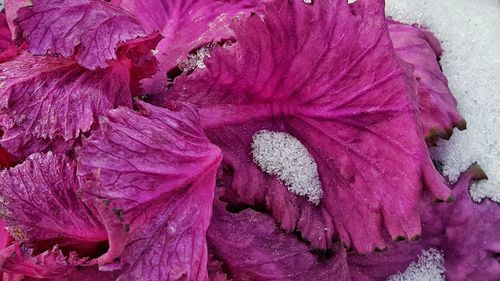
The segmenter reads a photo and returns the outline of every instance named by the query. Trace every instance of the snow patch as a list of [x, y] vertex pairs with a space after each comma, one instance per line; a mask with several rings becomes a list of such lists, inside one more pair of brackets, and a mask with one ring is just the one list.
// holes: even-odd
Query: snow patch
[[203, 47], [198, 50], [194, 54], [190, 54], [187, 58], [179, 59], [178, 58], [177, 64], [180, 69], [184, 72], [189, 71], [191, 71], [198, 68], [201, 69], [206, 68], [205, 64], [204, 63], [204, 58], [206, 57], [210, 57], [210, 53], [214, 46], [213, 44], [209, 44], [209, 45]]
[[471, 196], [478, 200], [484, 197], [488, 197], [500, 203], [500, 67], [500, 1], [496, 0], [473, 1], [467, 0], [448, 0], [444, 1], [424, 0], [420, 1], [408, 0], [386, 0], [386, 7], [387, 15], [406, 23], [415, 23], [427, 27], [441, 42], [444, 52], [440, 62], [444, 72], [449, 81], [449, 86], [458, 103], [458, 109], [467, 122], [467, 130], [460, 132], [456, 129], [450, 141], [440, 141], [437, 148], [433, 150], [433, 155], [444, 163], [443, 172], [452, 181], [456, 181], [461, 173], [467, 169], [471, 164], [477, 161], [488, 176], [489, 180], [478, 183], [471, 190]]
[[387, 281], [445, 281], [444, 270], [444, 259], [442, 251], [433, 248], [429, 248], [431, 249], [423, 250], [417, 261], [410, 264], [404, 273], [398, 273], [393, 275], [389, 277]]
[[309, 201], [318, 205], [323, 194], [317, 170], [317, 166], [313, 158], [301, 142], [289, 134], [281, 132], [274, 132], [266, 130], [261, 130], [253, 135], [252, 152], [254, 162], [265, 172], [275, 176], [285, 184], [290, 192], [302, 196], [306, 196]]

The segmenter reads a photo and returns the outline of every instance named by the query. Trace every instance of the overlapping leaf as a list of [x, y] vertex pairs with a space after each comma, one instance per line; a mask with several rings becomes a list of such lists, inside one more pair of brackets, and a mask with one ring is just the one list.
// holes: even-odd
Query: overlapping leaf
[[77, 196], [76, 191], [78, 187], [75, 172], [75, 164], [71, 162], [64, 156], [49, 153], [45, 154], [35, 154], [23, 163], [15, 167], [0, 173], [0, 207], [1, 215], [5, 219], [10, 232], [18, 242], [2, 250], [1, 270], [36, 277], [54, 277], [69, 274], [76, 266], [88, 264], [86, 257], [102, 254], [102, 250], [107, 244], [107, 237], [105, 229], [98, 217], [96, 211], [92, 206], [82, 202]]
[[149, 36], [133, 16], [116, 6], [101, 0], [62, 0], [58, 1], [46, 0], [33, 0], [31, 6], [19, 10], [17, 22], [21, 28], [24, 37], [28, 43], [28, 50], [34, 55], [44, 55], [50, 53], [59, 54], [66, 57], [75, 55], [78, 62], [83, 66], [89, 69], [103, 68], [108, 66], [108, 61], [117, 58], [116, 49], [126, 42], [130, 44], [130, 40]]
[[50, 150], [55, 152], [67, 150], [71, 146], [71, 142], [78, 138], [82, 132], [88, 132], [99, 114], [105, 114], [108, 110], [120, 105], [127, 106], [131, 105], [132, 98], [129, 87], [130, 75], [128, 69], [121, 66], [93, 71], [86, 70], [71, 59], [48, 57], [37, 57], [24, 53], [15, 59], [0, 65], [0, 104], [2, 116], [0, 122], [1, 128], [4, 132], [1, 142], [4, 147], [17, 156], [24, 157], [35, 152]]
[[[225, 199], [233, 204], [266, 205], [285, 230], [292, 231], [297, 228], [314, 247], [325, 248], [330, 247], [333, 236], [339, 236], [344, 244], [353, 246], [362, 252], [369, 252], [377, 248], [384, 248], [388, 237], [395, 239], [401, 236], [411, 238], [418, 236], [421, 230], [417, 206], [424, 184], [438, 199], [447, 200], [450, 193], [442, 178], [433, 167], [423, 138], [413, 85], [408, 73], [395, 54], [387, 29], [383, 9], [383, 1], [358, 1], [352, 7], [343, 1], [317, 1], [311, 5], [296, 1], [276, 1], [266, 6], [265, 17], [254, 16], [235, 24], [236, 44], [229, 48], [225, 47], [215, 48], [205, 62], [207, 68], [177, 79], [169, 95], [170, 99], [188, 101], [199, 106], [201, 122], [209, 138], [224, 151], [224, 169], [223, 184], [228, 186]], [[251, 160], [252, 135], [262, 129], [287, 132], [302, 142], [316, 161], [324, 195], [319, 206], [314, 206], [305, 199], [289, 193], [283, 184], [262, 172]]]
[[252, 12], [260, 9], [260, 0], [236, 0], [224, 1], [202, 0], [155, 0], [151, 1], [124, 0], [118, 1], [121, 7], [131, 12], [147, 32], [159, 31], [165, 38], [158, 44], [156, 56], [160, 62], [160, 70], [153, 78], [145, 81], [145, 90], [149, 92], [162, 92], [167, 82], [167, 73], [178, 67], [178, 61], [187, 57], [190, 52], [210, 42], [231, 38], [233, 34], [229, 26], [233, 17], [243, 14]]
[[[221, 158], [219, 149], [209, 142], [199, 124], [198, 114], [190, 107], [182, 105], [173, 107], [169, 110], [138, 102], [139, 112], [123, 108], [110, 111], [109, 116], [102, 119], [99, 129], [85, 142], [79, 158], [78, 172], [82, 182], [84, 191], [89, 199], [101, 203], [101, 214], [104, 218], [110, 240], [110, 248], [107, 254], [98, 259], [103, 267], [119, 267], [123, 269], [119, 276], [125, 280], [205, 280], [207, 276], [207, 254], [205, 234], [210, 218], [215, 181], [215, 174]], [[119, 264], [113, 264], [116, 258], [121, 256]]]
[[447, 80], [439, 66], [438, 59], [441, 56], [442, 52], [439, 42], [430, 32], [418, 27], [402, 24], [388, 19], [388, 25], [389, 33], [397, 55], [402, 59], [412, 65], [413, 69], [413, 74], [417, 83], [419, 104], [419, 108], [424, 128], [424, 133], [428, 143], [433, 144], [439, 138], [449, 139], [451, 135], [453, 127], [457, 127], [462, 130], [465, 129], [465, 121], [460, 115], [457, 109], [457, 103], [449, 89]]

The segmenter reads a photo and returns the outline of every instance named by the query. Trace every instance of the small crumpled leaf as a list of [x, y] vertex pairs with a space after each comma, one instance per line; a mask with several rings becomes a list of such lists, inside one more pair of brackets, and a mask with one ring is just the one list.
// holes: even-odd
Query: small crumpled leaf
[[225, 209], [227, 205], [216, 199], [213, 207], [214, 211], [210, 226], [207, 233], [208, 241], [212, 254], [223, 262], [229, 276], [233, 276], [235, 280], [243, 281], [256, 280], [262, 281], [311, 280], [328, 280], [351, 281], [346, 261], [346, 254], [343, 249], [329, 260], [311, 252], [309, 246], [301, 241], [296, 237], [281, 230], [271, 216], [249, 209], [236, 213], [232, 213]]
[[133, 16], [116, 6], [101, 0], [64, 0], [60, 1], [46, 0], [33, 0], [32, 6], [19, 9], [17, 22], [21, 29], [24, 37], [28, 44], [28, 50], [34, 55], [45, 55], [49, 53], [59, 54], [65, 57], [75, 55], [78, 62], [84, 67], [90, 69], [103, 68], [108, 66], [109, 60], [116, 59], [116, 49], [122, 44], [131, 42], [131, 40], [149, 35], [134, 18]]
[[[119, 274], [119, 272], [115, 271], [111, 272], [99, 271], [97, 264], [92, 266], [78, 267], [71, 271], [71, 274], [61, 277], [56, 277], [49, 279], [52, 281], [116, 281]], [[25, 277], [19, 281], [41, 281], [39, 278], [29, 277]], [[7, 280], [10, 281], [17, 281], [19, 280]]]
[[29, 248], [23, 243], [15, 243], [0, 252], [0, 271], [8, 273], [12, 273], [16, 276], [22, 275], [37, 278], [47, 278], [51, 280], [57, 280], [57, 278], [71, 274], [78, 266], [85, 266], [87, 262], [86, 259], [81, 259], [77, 257], [75, 253], [70, 253], [69, 256], [65, 256], [57, 246], [38, 254], [34, 254], [33, 250]]
[[16, 156], [22, 158], [32, 153], [50, 150], [56, 152], [63, 152], [72, 146], [71, 142], [79, 137], [82, 132], [86, 132], [90, 130], [98, 116], [117, 106], [131, 106], [132, 98], [129, 87], [130, 75], [128, 69], [118, 64], [114, 67], [92, 71], [85, 69], [70, 59], [51, 57], [35, 57], [26, 52], [13, 60], [0, 65], [0, 126], [4, 133], [0, 143], [8, 150]]
[[49, 154], [33, 154], [24, 162], [10, 169], [0, 172], [0, 208], [1, 216], [5, 219], [11, 233], [15, 239], [21, 241], [28, 247], [33, 249], [37, 253], [49, 249], [54, 245], [65, 251], [76, 251], [82, 256], [89, 256], [94, 255], [107, 245], [107, 232], [97, 216], [97, 212], [92, 206], [82, 202], [78, 197], [76, 193], [78, 186], [75, 173], [76, 164], [63, 155]]
[[[306, 4], [300, 1], [275, 1], [266, 5], [265, 15], [261, 17], [255, 15], [234, 24], [236, 43], [230, 47], [216, 47], [205, 61], [206, 69], [198, 69], [191, 74], [178, 77], [168, 95], [168, 99], [191, 102], [199, 107], [202, 125], [211, 141], [223, 149], [224, 158], [220, 184], [227, 187], [224, 200], [236, 205], [266, 206], [284, 229], [288, 231], [299, 230], [303, 238], [317, 248], [330, 248], [334, 236], [338, 236], [343, 243], [365, 253], [387, 246], [387, 237], [394, 239], [400, 236], [411, 238], [421, 234], [418, 206], [424, 185], [438, 199], [447, 200], [450, 192], [443, 179], [434, 168], [424, 141], [413, 85], [404, 67], [394, 52], [386, 26], [383, 1], [358, 0], [352, 8], [344, 1], [329, 0]], [[265, 174], [253, 163], [251, 150], [253, 134], [262, 130], [287, 133], [299, 140], [315, 160], [323, 192], [320, 204], [315, 206], [304, 198], [288, 192], [286, 187], [274, 177]]]
[[151, 79], [144, 80], [144, 88], [146, 92], [155, 93], [163, 91], [167, 83], [167, 72], [177, 69], [179, 60], [187, 58], [190, 52], [211, 42], [232, 38], [233, 34], [229, 26], [233, 17], [261, 9], [260, 8], [260, 0], [234, 0], [224, 1], [202, 0], [154, 0], [150, 1], [128, 0], [122, 0], [120, 6], [133, 14], [147, 32], [159, 31], [164, 37], [155, 50], [156, 56], [160, 63], [160, 71]]
[[417, 82], [418, 98], [418, 102], [425, 134], [426, 140], [429, 144], [434, 144], [438, 138], [450, 139], [454, 126], [462, 130], [466, 127], [465, 121], [460, 115], [457, 108], [457, 103], [448, 86], [448, 82], [439, 65], [438, 60], [442, 53], [439, 41], [428, 31], [418, 27], [400, 23], [392, 20], [388, 20], [388, 30], [397, 55], [413, 67], [413, 74]]
[[[84, 194], [89, 200], [93, 200], [100, 204], [100, 212], [104, 219], [110, 241], [109, 251], [98, 259], [102, 269], [123, 268], [118, 280], [207, 280], [207, 253], [205, 235], [210, 219], [216, 172], [221, 159], [220, 150], [208, 141], [199, 124], [198, 115], [192, 107], [185, 105], [170, 106], [170, 110], [157, 107], [137, 101], [138, 112], [125, 108], [111, 110], [107, 117], [101, 119], [100, 126], [84, 144], [79, 156], [78, 173]], [[118, 266], [116, 260], [120, 256]]]

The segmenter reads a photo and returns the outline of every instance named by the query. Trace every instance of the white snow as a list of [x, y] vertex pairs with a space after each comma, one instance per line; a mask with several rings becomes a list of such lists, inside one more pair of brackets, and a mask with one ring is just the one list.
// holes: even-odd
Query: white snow
[[204, 58], [206, 57], [210, 57], [210, 53], [214, 46], [214, 44], [210, 44], [208, 45], [203, 47], [199, 49], [196, 53], [192, 54], [191, 54], [186, 58], [182, 59], [178, 59], [177, 64], [182, 71], [190, 71], [195, 69], [198, 68], [202, 69], [206, 67], [204, 63]]
[[306, 196], [309, 201], [318, 205], [323, 194], [317, 170], [317, 166], [313, 158], [301, 142], [289, 134], [282, 132], [276, 132], [265, 130], [261, 130], [253, 135], [252, 152], [254, 162], [265, 172], [275, 176], [285, 184], [290, 192], [302, 196]]
[[431, 0], [386, 0], [386, 14], [406, 23], [416, 23], [426, 27], [433, 32], [441, 42], [444, 52], [441, 62], [445, 74], [449, 81], [449, 86], [458, 102], [459, 111], [467, 121], [467, 130], [460, 132], [456, 130], [450, 141], [441, 141], [436, 149], [432, 153], [443, 162], [445, 175], [453, 181], [474, 162], [478, 163], [488, 175], [489, 180], [480, 182], [471, 188], [471, 195], [476, 201], [484, 197], [490, 197], [500, 203], [500, 17], [500, 0], [483, 0], [479, 1], [463, 0], [443, 0], [439, 1]]
[[387, 281], [445, 281], [444, 272], [444, 260], [443, 253], [439, 250], [432, 248], [426, 249], [428, 250], [423, 250], [421, 254], [416, 262], [412, 262], [408, 267], [405, 272], [395, 274], [389, 277]]

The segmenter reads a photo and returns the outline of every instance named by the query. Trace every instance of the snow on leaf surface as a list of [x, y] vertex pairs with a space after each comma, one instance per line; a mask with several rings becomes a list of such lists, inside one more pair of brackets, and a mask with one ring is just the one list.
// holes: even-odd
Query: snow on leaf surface
[[264, 171], [279, 178], [287, 187], [289, 191], [298, 195], [307, 196], [308, 200], [316, 205], [319, 204], [322, 194], [321, 184], [319, 180], [316, 163], [305, 147], [299, 141], [288, 134], [280, 132], [273, 132], [262, 130], [253, 135], [252, 150], [253, 161]]
[[0, 102], [1, 112], [0, 125], [4, 133], [0, 143], [12, 153], [21, 158], [33, 153], [49, 149], [55, 151], [65, 151], [70, 145], [69, 141], [79, 138], [80, 133], [89, 131], [98, 116], [117, 106], [130, 106], [132, 99], [129, 87], [130, 75], [128, 69], [120, 66], [93, 71], [87, 70], [70, 59], [50, 57], [35, 57], [26, 52], [15, 59], [0, 65]]
[[246, 209], [238, 213], [231, 213], [225, 209], [226, 205], [217, 199], [214, 204], [214, 213], [207, 234], [209, 246], [214, 255], [224, 262], [224, 266], [235, 279], [243, 281], [256, 280], [262, 281], [309, 280], [332, 280], [332, 276], [338, 281], [350, 280], [346, 259], [345, 251], [343, 250], [330, 259], [326, 260], [310, 252], [310, 247], [291, 234], [284, 233], [270, 216], [251, 209]]
[[208, 141], [199, 124], [198, 115], [192, 107], [185, 105], [172, 105], [169, 110], [138, 102], [139, 112], [124, 108], [111, 110], [107, 118], [102, 118], [99, 129], [84, 143], [79, 159], [78, 173], [85, 193], [88, 198], [102, 203], [101, 213], [105, 218], [110, 240], [110, 248], [107, 254], [99, 258], [101, 266], [116, 266], [111, 264], [120, 254], [123, 271], [119, 276], [124, 280], [205, 280], [207, 276], [207, 254], [205, 234], [210, 219], [216, 172], [221, 159], [220, 150]]
[[14, 238], [22, 241], [29, 247], [39, 251], [49, 248], [57, 244], [60, 249], [68, 249], [79, 252], [82, 256], [93, 254], [95, 249], [108, 239], [104, 227], [99, 220], [93, 207], [82, 202], [77, 196], [76, 192], [78, 185], [75, 174], [76, 170], [75, 164], [68, 160], [65, 156], [49, 153], [47, 154], [34, 154], [21, 164], [0, 173], [0, 207], [1, 215], [6, 221], [10, 231]]
[[179, 60], [188, 57], [189, 53], [199, 47], [214, 41], [231, 38], [233, 34], [228, 26], [233, 17], [261, 9], [259, 0], [234, 0], [224, 1], [202, 0], [154, 0], [150, 1], [128, 0], [122, 0], [120, 6], [126, 10], [130, 11], [148, 32], [160, 31], [164, 38], [159, 44], [156, 50], [161, 69], [153, 78], [145, 82], [145, 90], [152, 92], [158, 92], [164, 90], [167, 82], [167, 73], [171, 70], [176, 68]]
[[[220, 184], [227, 187], [224, 200], [233, 204], [266, 205], [283, 228], [288, 231], [299, 230], [303, 238], [311, 242], [313, 247], [326, 248], [331, 246], [334, 235], [338, 235], [343, 243], [365, 253], [386, 246], [388, 233], [392, 239], [418, 236], [421, 230], [417, 206], [424, 184], [438, 199], [447, 200], [450, 193], [442, 178], [433, 167], [424, 140], [415, 100], [414, 85], [394, 52], [385, 21], [382, 1], [359, 0], [351, 9], [345, 1], [330, 0], [306, 4], [299, 1], [277, 1], [267, 4], [264, 17], [252, 16], [233, 25], [237, 42], [230, 48], [215, 48], [205, 60], [206, 68], [177, 78], [169, 94], [170, 99], [191, 102], [199, 107], [201, 121], [209, 139], [223, 149], [224, 155]], [[264, 174], [251, 158], [252, 135], [261, 130], [285, 132], [297, 139], [305, 146], [316, 162], [323, 192], [321, 203], [317, 206], [287, 191], [286, 187], [274, 177]]]
[[422, 251], [417, 262], [412, 263], [406, 270], [405, 272], [396, 274], [391, 276], [387, 281], [444, 281], [444, 260], [443, 253], [440, 251], [432, 248]]
[[108, 60], [116, 59], [116, 50], [119, 45], [131, 40], [148, 35], [133, 16], [118, 7], [100, 0], [33, 0], [32, 6], [21, 9], [18, 13], [18, 23], [28, 44], [28, 50], [35, 55], [44, 55], [48, 53], [55, 53], [66, 57], [76, 55], [76, 60], [83, 66], [89, 69], [103, 68], [108, 65]]
[[396, 22], [388, 19], [388, 25], [389, 33], [397, 55], [402, 59], [412, 65], [414, 76], [417, 82], [419, 103], [419, 109], [421, 113], [424, 130], [427, 142], [432, 144], [439, 138], [449, 139], [452, 133], [453, 127], [457, 127], [462, 130], [465, 129], [465, 121], [458, 112], [457, 107], [457, 103], [448, 87], [448, 82], [441, 70], [437, 59], [443, 53], [438, 40], [428, 31], [421, 28]]

